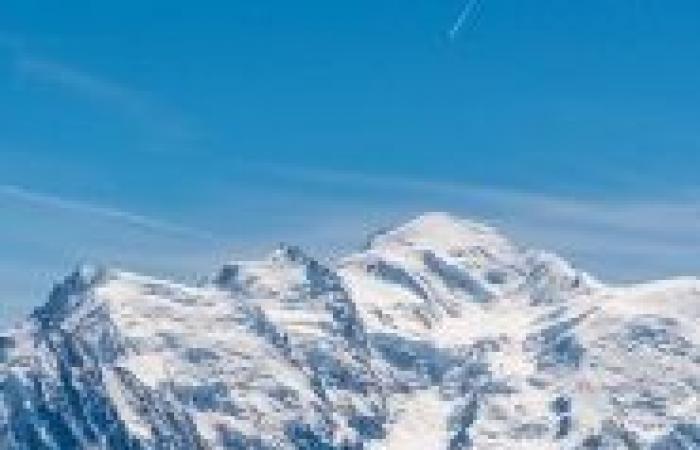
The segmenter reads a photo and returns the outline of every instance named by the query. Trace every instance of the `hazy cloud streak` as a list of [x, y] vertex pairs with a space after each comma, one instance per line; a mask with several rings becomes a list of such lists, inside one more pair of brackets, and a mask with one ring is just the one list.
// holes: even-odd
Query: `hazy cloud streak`
[[0, 48], [8, 52], [11, 58], [11, 68], [20, 76], [31, 81], [42, 83], [66, 90], [112, 109], [126, 116], [141, 127], [161, 140], [172, 141], [190, 141], [201, 137], [197, 130], [193, 129], [192, 124], [178, 113], [160, 105], [146, 93], [61, 62], [41, 57], [27, 50], [23, 40], [16, 36], [0, 33]]
[[23, 75], [66, 88], [96, 99], [109, 101], [133, 113], [142, 113], [150, 107], [144, 99], [143, 94], [120, 85], [57, 62], [26, 55], [20, 55], [16, 61], [16, 69]]
[[9, 185], [0, 185], [0, 196], [35, 205], [44, 208], [49, 208], [93, 216], [115, 221], [151, 232], [208, 241], [218, 241], [215, 236], [207, 232], [145, 216], [118, 209], [75, 200], [67, 199], [43, 193], [32, 191], [19, 186]]
[[461, 215], [493, 220], [496, 225], [535, 239], [546, 246], [554, 240], [562, 247], [578, 253], [595, 251], [602, 257], [607, 254], [643, 255], [647, 257], [659, 256], [696, 259], [700, 252], [700, 196], [691, 194], [670, 199], [626, 199], [622, 198], [588, 199], [558, 196], [550, 194], [523, 192], [507, 189], [393, 176], [371, 175], [342, 171], [304, 169], [304, 168], [250, 165], [249, 169], [263, 171], [280, 179], [333, 186], [354, 190], [367, 190], [392, 196], [406, 196], [405, 205], [398, 201], [391, 208], [413, 211], [425, 204], [432, 209], [439, 205], [449, 205], [445, 208]]

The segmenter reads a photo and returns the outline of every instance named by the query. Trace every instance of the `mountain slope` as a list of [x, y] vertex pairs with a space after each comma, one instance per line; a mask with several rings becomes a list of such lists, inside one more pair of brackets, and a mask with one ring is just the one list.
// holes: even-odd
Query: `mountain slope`
[[80, 269], [56, 286], [46, 305], [0, 339], [0, 449], [128, 448], [141, 449], [463, 449], [618, 449], [700, 449], [700, 335], [700, 279], [688, 278], [622, 287], [606, 286], [552, 254], [519, 247], [490, 227], [440, 214], [426, 214], [392, 231], [373, 236], [366, 248], [327, 267], [293, 247], [285, 245], [261, 261], [227, 263], [205, 286], [191, 287], [115, 270]]

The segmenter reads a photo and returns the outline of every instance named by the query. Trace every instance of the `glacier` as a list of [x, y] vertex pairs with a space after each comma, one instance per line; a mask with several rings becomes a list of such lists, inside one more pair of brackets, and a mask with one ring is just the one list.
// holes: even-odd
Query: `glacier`
[[81, 266], [54, 287], [46, 303], [0, 336], [0, 448], [8, 450], [65, 449], [367, 449], [372, 450], [489, 449], [700, 449], [700, 278], [689, 277], [624, 286], [607, 285], [551, 253], [520, 246], [487, 225], [430, 212], [392, 230], [375, 233], [363, 249], [325, 264], [293, 246], [282, 245], [261, 261], [230, 261], [198, 285], [190, 286], [110, 268]]

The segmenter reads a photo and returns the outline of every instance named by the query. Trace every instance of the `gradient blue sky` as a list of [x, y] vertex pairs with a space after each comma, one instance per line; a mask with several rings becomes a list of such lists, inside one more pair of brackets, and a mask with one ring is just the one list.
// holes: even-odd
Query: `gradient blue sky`
[[98, 261], [185, 279], [191, 274], [206, 274], [227, 257], [258, 255], [279, 241], [299, 242], [321, 256], [342, 252], [359, 244], [366, 233], [426, 210], [443, 210], [492, 222], [526, 243], [554, 249], [605, 279], [624, 281], [700, 272], [700, 3], [696, 0], [479, 1], [456, 33], [449, 35], [466, 3], [462, 0], [351, 1], [122, 2], [5, 0], [0, 6], [0, 323], [14, 319], [42, 300], [52, 281], [79, 261]]

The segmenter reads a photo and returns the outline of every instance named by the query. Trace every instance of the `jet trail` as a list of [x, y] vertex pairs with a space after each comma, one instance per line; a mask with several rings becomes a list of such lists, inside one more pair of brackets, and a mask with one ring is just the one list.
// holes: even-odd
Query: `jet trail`
[[199, 230], [179, 225], [117, 209], [74, 200], [66, 199], [51, 195], [32, 191], [18, 186], [0, 184], [0, 196], [47, 208], [72, 212], [99, 217], [116, 221], [152, 232], [209, 241], [217, 241], [216, 237], [204, 231]]
[[454, 40], [458, 34], [465, 24], [467, 20], [472, 14], [478, 4], [478, 0], [467, 0], [467, 1], [452, 27], [450, 29], [448, 33], [449, 40]]

